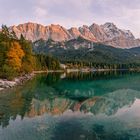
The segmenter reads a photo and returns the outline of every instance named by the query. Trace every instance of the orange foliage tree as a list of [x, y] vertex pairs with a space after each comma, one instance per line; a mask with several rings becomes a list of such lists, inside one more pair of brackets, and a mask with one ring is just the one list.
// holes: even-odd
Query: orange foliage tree
[[8, 52], [7, 53], [7, 61], [6, 62], [8, 66], [13, 68], [14, 70], [19, 71], [20, 71], [20, 70], [22, 66], [22, 58], [23, 58], [25, 54], [23, 50], [21, 48], [20, 44], [18, 42], [14, 41], [12, 43], [11, 41], [11, 46]]

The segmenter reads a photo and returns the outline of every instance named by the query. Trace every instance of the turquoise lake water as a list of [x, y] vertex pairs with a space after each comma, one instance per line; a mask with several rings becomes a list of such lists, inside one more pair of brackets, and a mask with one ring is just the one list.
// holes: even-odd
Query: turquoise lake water
[[62, 74], [64, 73], [42, 74], [38, 75], [33, 79], [22, 86], [16, 87], [13, 89], [4, 91], [0, 93], [0, 140], [140, 140], [140, 73], [133, 73], [122, 71], [124, 72], [112, 72], [90, 73], [78, 73]]

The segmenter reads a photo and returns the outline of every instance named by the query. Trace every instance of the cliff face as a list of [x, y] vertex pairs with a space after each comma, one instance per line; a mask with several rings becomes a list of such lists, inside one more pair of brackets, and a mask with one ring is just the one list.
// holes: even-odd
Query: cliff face
[[45, 27], [49, 29], [48, 31], [49, 37], [49, 39], [51, 39], [55, 41], [61, 42], [62, 41], [70, 40], [72, 37], [70, 33], [63, 27], [59, 25], [53, 25]]
[[41, 39], [46, 40], [51, 39], [55, 41], [63, 41], [68, 40], [72, 38], [68, 31], [66, 29], [59, 25], [53, 25], [53, 24], [49, 26], [44, 26], [39, 24], [33, 23], [27, 23], [23, 24], [19, 24], [21, 25], [11, 27], [11, 30], [13, 30], [19, 38], [22, 33], [24, 37], [29, 40], [34, 41]]
[[24, 23], [26, 24], [21, 24], [17, 26], [12, 26], [11, 29], [12, 30], [15, 32], [18, 37], [20, 37], [21, 33], [26, 39], [33, 41], [39, 40], [41, 38], [45, 40], [47, 40], [49, 37], [48, 30], [49, 32], [48, 28], [47, 28], [44, 26], [39, 24], [31, 23]]
[[105, 23], [105, 24], [100, 26], [104, 32], [105, 32], [106, 36], [104, 40], [101, 40], [104, 44], [114, 46], [114, 47], [127, 48], [136, 47], [140, 45], [140, 41], [139, 39], [135, 39], [134, 35], [128, 30], [122, 30], [116, 27], [117, 26], [112, 23]]
[[76, 39], [79, 37], [81, 37], [90, 41], [95, 42], [100, 42], [104, 44], [114, 46], [112, 47], [127, 48], [136, 47], [140, 45], [140, 40], [135, 38], [133, 34], [128, 30], [122, 30], [118, 28], [112, 23], [105, 23], [104, 25], [100, 25], [96, 24], [95, 23], [90, 26], [83, 25], [82, 27], [76, 28], [73, 27], [68, 30], [65, 28], [59, 25], [54, 25], [44, 26], [39, 24], [33, 23], [24, 23], [26, 24], [21, 24], [17, 26], [14, 26], [10, 27], [10, 30], [13, 30], [19, 38], [21, 34], [27, 39], [33, 41], [33, 42], [40, 39], [46, 40], [51, 39], [57, 42], [67, 41], [72, 39]]

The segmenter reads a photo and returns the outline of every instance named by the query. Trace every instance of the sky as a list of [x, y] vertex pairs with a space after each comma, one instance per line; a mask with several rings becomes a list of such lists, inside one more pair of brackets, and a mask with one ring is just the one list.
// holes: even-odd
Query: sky
[[73, 27], [78, 27], [84, 25], [90, 25], [94, 23], [100, 24], [104, 24], [106, 22], [112, 22], [120, 28], [123, 29], [131, 30], [134, 35], [139, 38], [140, 38], [140, 0], [0, 0], [0, 25], [5, 24], [8, 26], [22, 24], [20, 23], [32, 22], [39, 23], [45, 25], [55, 24], [59, 24], [67, 28]]

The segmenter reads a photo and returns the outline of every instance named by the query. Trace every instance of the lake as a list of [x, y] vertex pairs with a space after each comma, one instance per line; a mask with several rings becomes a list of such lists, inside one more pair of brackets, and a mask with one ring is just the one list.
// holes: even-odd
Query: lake
[[35, 76], [32, 80], [25, 83], [25, 85], [16, 87], [12, 89], [4, 91], [0, 93], [0, 140], [139, 140], [140, 138], [140, 74], [131, 72], [121, 71], [123, 72], [118, 72], [72, 73], [67, 74], [63, 73], [59, 73], [39, 74]]

